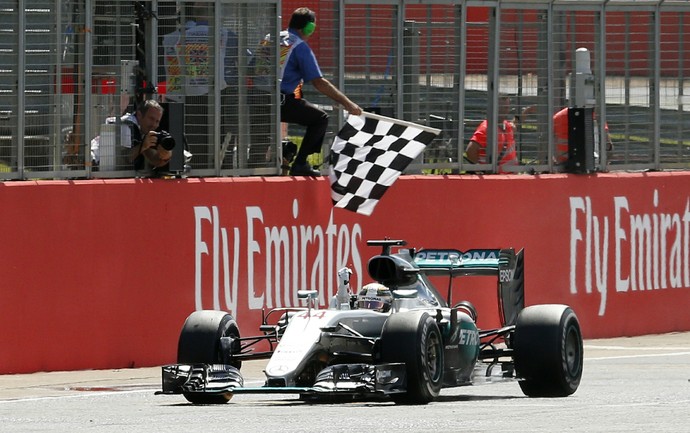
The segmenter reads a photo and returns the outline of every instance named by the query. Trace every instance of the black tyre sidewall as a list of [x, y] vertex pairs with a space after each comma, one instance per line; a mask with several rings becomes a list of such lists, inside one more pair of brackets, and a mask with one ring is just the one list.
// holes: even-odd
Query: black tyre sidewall
[[[230, 313], [219, 311], [203, 310], [192, 313], [186, 320], [179, 337], [177, 362], [185, 364], [217, 364], [223, 362], [220, 347], [220, 338], [226, 336], [240, 337], [238, 325]], [[241, 365], [239, 361], [232, 364], [238, 369]]]
[[581, 332], [578, 320], [574, 312], [570, 307], [562, 305], [539, 305], [525, 308], [518, 318], [513, 342], [515, 367], [518, 375], [521, 379], [520, 386], [526, 395], [540, 397], [566, 396], [575, 392], [579, 386], [583, 367], [583, 346]]
[[[584, 353], [582, 335], [578, 320], [573, 310], [569, 308], [565, 312], [561, 320], [563, 332], [560, 337], [561, 349], [560, 355], [562, 366], [562, 373], [559, 378], [561, 379], [563, 387], [569, 391], [568, 395], [574, 393], [579, 386], [583, 369], [583, 363]], [[569, 345], [576, 345], [575, 349], [577, 358], [572, 366], [569, 360]]]
[[[391, 316], [384, 326], [381, 341], [381, 361], [386, 362], [402, 362], [406, 364], [407, 378], [407, 392], [403, 395], [395, 397], [396, 402], [412, 404], [425, 404], [436, 398], [439, 394], [442, 386], [443, 372], [443, 341], [438, 326], [433, 318], [426, 312], [415, 312], [411, 313], [399, 313]], [[427, 357], [428, 345], [435, 342], [437, 346], [437, 361], [433, 367], [437, 370], [433, 376]]]
[[[220, 337], [231, 336], [240, 337], [239, 330], [236, 322], [230, 314], [221, 311], [203, 310], [192, 313], [186, 320], [181, 331], [178, 343], [178, 364], [215, 364], [222, 363], [222, 356], [220, 348]], [[183, 392], [184, 397], [193, 404], [226, 404], [232, 397], [232, 393], [214, 394]], [[231, 364], [240, 369], [241, 362], [237, 361]]]

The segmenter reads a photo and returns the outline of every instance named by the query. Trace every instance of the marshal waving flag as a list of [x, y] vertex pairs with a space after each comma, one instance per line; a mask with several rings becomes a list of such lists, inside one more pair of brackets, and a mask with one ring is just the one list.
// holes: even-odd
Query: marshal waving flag
[[424, 151], [425, 147], [439, 134], [440, 130], [413, 123], [403, 121], [370, 113], [364, 113], [359, 116], [350, 115], [346, 123], [335, 138], [331, 150], [330, 160], [331, 168], [329, 177], [331, 185], [331, 196], [335, 206], [370, 216], [376, 205], [386, 191], [402, 173], [409, 164]]

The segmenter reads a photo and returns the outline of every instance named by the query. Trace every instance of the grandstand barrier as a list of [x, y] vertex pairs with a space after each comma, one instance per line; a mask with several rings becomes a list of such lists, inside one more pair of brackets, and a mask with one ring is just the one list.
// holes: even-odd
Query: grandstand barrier
[[[569, 175], [403, 176], [389, 189], [370, 218], [332, 207], [328, 179], [280, 177], [0, 182], [2, 242], [0, 373], [157, 366], [175, 361], [178, 334], [186, 317], [196, 309], [224, 309], [236, 316], [243, 336], [257, 333], [262, 308], [298, 306], [297, 289], [318, 289], [322, 305], [337, 288], [336, 270], [346, 265], [354, 269], [352, 283], [356, 288], [369, 281], [365, 270], [368, 258], [379, 250], [366, 246], [366, 240], [387, 237], [406, 240], [414, 248], [525, 248], [526, 304], [563, 303], [571, 305], [579, 317], [585, 338], [628, 336], [690, 330], [690, 197], [688, 172]], [[497, 325], [495, 280], [470, 276], [455, 287], [454, 300], [468, 299], [478, 306], [480, 328]]]

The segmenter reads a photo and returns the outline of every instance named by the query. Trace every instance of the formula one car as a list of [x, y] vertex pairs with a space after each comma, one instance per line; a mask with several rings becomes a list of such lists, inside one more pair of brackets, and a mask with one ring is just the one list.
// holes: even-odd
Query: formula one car
[[[320, 400], [383, 398], [406, 404], [425, 404], [436, 399], [442, 388], [470, 385], [481, 380], [516, 380], [525, 395], [532, 397], [565, 397], [577, 391], [583, 370], [583, 344], [579, 321], [571, 307], [557, 304], [524, 306], [524, 253], [513, 249], [453, 250], [406, 249], [404, 240], [368, 240], [369, 246], [382, 246], [382, 252], [368, 260], [368, 273], [375, 282], [366, 285], [356, 294], [349, 290], [349, 268], [339, 270], [339, 287], [328, 308], [316, 308], [317, 291], [300, 291], [299, 296], [307, 302], [306, 308], [276, 308], [264, 314], [259, 337], [241, 337], [237, 323], [230, 314], [220, 311], [196, 311], [186, 319], [178, 341], [178, 364], [162, 366], [162, 394], [181, 394], [193, 404], [224, 404], [236, 393], [297, 393], [303, 401]], [[477, 313], [470, 301], [452, 302], [453, 282], [457, 276], [496, 276], [501, 327], [494, 329], [480, 329], [477, 325]], [[242, 360], [267, 359], [265, 385], [258, 387], [245, 387], [240, 369]], [[448, 277], [449, 283], [445, 298], [432, 283], [440, 278]], [[269, 351], [253, 352], [259, 341], [268, 341]]]

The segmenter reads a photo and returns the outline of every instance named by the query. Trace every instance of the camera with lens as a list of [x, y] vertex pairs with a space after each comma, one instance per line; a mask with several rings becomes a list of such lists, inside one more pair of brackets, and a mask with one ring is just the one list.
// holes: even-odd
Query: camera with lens
[[162, 146], [165, 150], [170, 151], [175, 147], [175, 140], [169, 132], [163, 130], [158, 132], [156, 145]]

